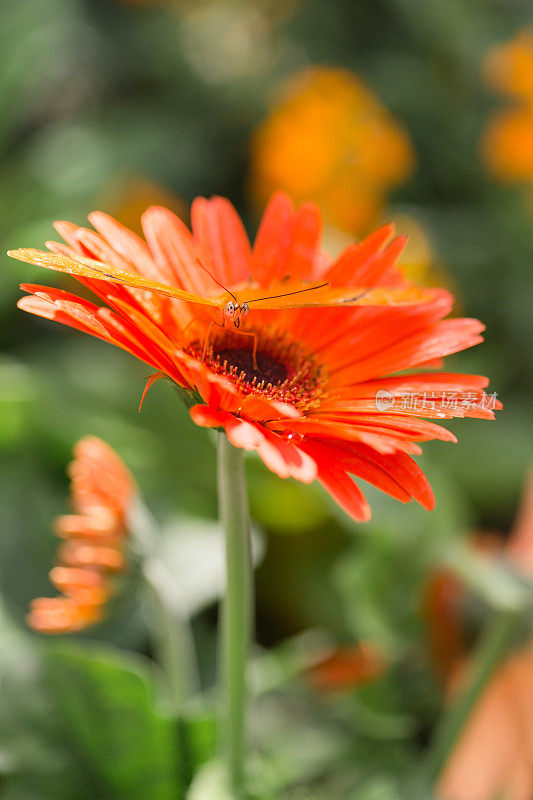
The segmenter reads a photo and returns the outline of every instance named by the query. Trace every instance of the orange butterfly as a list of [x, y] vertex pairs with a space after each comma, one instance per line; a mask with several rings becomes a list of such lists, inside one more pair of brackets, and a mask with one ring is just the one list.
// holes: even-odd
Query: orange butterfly
[[[265, 289], [244, 284], [241, 288], [230, 291], [217, 281], [199, 260], [198, 265], [207, 272], [224, 292], [208, 297], [199, 295], [138, 275], [91, 258], [78, 255], [72, 258], [63, 255], [29, 248], [8, 251], [8, 255], [18, 260], [76, 276], [102, 280], [152, 292], [168, 297], [217, 309], [222, 313], [224, 322], [231, 321], [236, 329], [242, 319], [246, 317], [252, 304], [258, 309], [275, 310], [290, 308], [327, 307], [366, 305], [402, 305], [420, 302], [428, 299], [428, 291], [415, 286], [404, 286], [400, 288], [349, 288], [333, 287], [327, 282], [305, 284], [283, 280], [268, 287], [273, 293], [267, 297], [261, 296]], [[304, 294], [308, 295], [305, 299], [295, 297]]]

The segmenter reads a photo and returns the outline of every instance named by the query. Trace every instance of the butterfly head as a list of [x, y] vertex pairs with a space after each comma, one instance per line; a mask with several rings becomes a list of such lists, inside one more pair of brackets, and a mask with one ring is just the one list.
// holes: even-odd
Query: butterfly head
[[245, 318], [249, 312], [249, 306], [246, 302], [241, 304], [237, 302], [229, 301], [224, 308], [224, 319], [227, 320], [232, 321], [235, 328], [239, 328], [240, 324], [241, 318]]

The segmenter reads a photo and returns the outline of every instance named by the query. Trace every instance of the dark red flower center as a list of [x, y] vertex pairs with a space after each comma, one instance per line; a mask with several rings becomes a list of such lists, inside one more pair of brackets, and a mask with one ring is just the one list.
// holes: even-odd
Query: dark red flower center
[[196, 340], [187, 348], [187, 352], [203, 362], [207, 368], [226, 377], [245, 394], [261, 394], [305, 410], [315, 405], [319, 396], [323, 394], [327, 379], [326, 369], [316, 361], [315, 357], [286, 333], [275, 330], [250, 330], [256, 337], [240, 335], [228, 328], [213, 337], [207, 345], [204, 341]]
[[236, 369], [240, 373], [245, 373], [248, 382], [255, 380], [255, 382], [276, 385], [283, 382], [287, 379], [288, 371], [286, 365], [268, 353], [264, 352], [257, 352], [255, 358], [255, 363], [254, 365], [253, 349], [249, 348], [237, 348], [233, 349], [227, 348], [222, 348], [216, 352], [216, 357], [223, 363], [227, 363]]

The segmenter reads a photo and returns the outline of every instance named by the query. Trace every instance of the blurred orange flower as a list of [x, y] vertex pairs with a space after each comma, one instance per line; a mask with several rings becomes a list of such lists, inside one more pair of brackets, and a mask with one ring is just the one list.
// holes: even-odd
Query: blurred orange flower
[[483, 156], [488, 168], [495, 178], [504, 182], [533, 182], [533, 30], [528, 29], [519, 33], [512, 41], [494, 48], [489, 54], [485, 63], [485, 72], [488, 83], [503, 94], [510, 95], [514, 100], [512, 108], [494, 113], [487, 126], [482, 143]]
[[[509, 658], [497, 671], [485, 688], [440, 779], [437, 794], [438, 800], [531, 800], [533, 793], [533, 708], [531, 689], [533, 681], [533, 640], [527, 646]], [[447, 644], [449, 649], [444, 664], [449, 688], [452, 693], [461, 686], [466, 660], [460, 634], [460, 601], [465, 592], [458, 582], [443, 581], [442, 576], [439, 580], [441, 604], [432, 603], [433, 613], [438, 612], [438, 618], [432, 617], [441, 633], [448, 631], [448, 635], [440, 639], [440, 652]], [[529, 580], [533, 577], [533, 475], [528, 483], [520, 515], [506, 544], [497, 546], [495, 535], [489, 536], [487, 550], [493, 557], [498, 550], [510, 561], [516, 571]]]
[[327, 223], [359, 236], [365, 234], [377, 220], [388, 191], [406, 179], [413, 169], [414, 155], [408, 136], [399, 124], [355, 74], [347, 70], [323, 67], [313, 67], [295, 75], [284, 85], [277, 101], [269, 115], [256, 131], [252, 141], [251, 180], [253, 195], [258, 205], [262, 206], [273, 190], [283, 189], [298, 202], [313, 200], [323, 208]]
[[[71, 274], [107, 303], [103, 307], [56, 288], [23, 284], [30, 294], [18, 302], [21, 309], [63, 323], [119, 346], [158, 370], [151, 380], [167, 376], [184, 391], [193, 421], [199, 426], [224, 429], [233, 446], [256, 451], [269, 469], [281, 477], [293, 477], [307, 484], [317, 478], [349, 515], [358, 520], [369, 519], [370, 507], [352, 476], [358, 476], [405, 503], [414, 498], [426, 508], [434, 508], [434, 495], [424, 475], [410, 455], [421, 453], [419, 442], [435, 439], [456, 441], [452, 433], [434, 422], [459, 416], [492, 419], [500, 403], [483, 392], [489, 381], [481, 376], [432, 371], [445, 356], [479, 343], [484, 325], [475, 319], [443, 319], [451, 310], [454, 298], [442, 289], [421, 289], [407, 282], [395, 264], [405, 242], [401, 237], [391, 240], [393, 226], [386, 226], [332, 260], [321, 249], [321, 217], [318, 207], [309, 203], [296, 210], [287, 196], [278, 192], [267, 207], [252, 249], [241, 221], [232, 205], [225, 198], [197, 199], [192, 206], [192, 233], [168, 208], [150, 207], [142, 217], [146, 242], [100, 211], [89, 216], [98, 233], [63, 221], [55, 225], [67, 244], [49, 242], [52, 253], [25, 249], [11, 253], [19, 259]], [[324, 293], [301, 303], [291, 295], [309, 291], [312, 286]], [[358, 304], [329, 305], [328, 297], [339, 294]], [[221, 324], [221, 313], [229, 308], [234, 324]]]
[[386, 662], [379, 652], [372, 646], [365, 642], [356, 645], [343, 647], [328, 655], [313, 666], [308, 672], [308, 676], [313, 685], [321, 692], [334, 693], [349, 691], [377, 679], [386, 670]]
[[55, 634], [78, 631], [100, 620], [103, 614], [103, 607], [113, 591], [112, 575], [125, 569], [126, 561], [124, 547], [127, 534], [127, 513], [136, 494], [135, 484], [128, 470], [111, 447], [97, 437], [88, 436], [77, 443], [74, 449], [74, 459], [69, 468], [71, 480], [71, 496], [75, 514], [61, 516], [56, 521], [55, 527], [57, 535], [65, 540], [58, 552], [58, 564], [50, 571], [50, 580], [62, 594], [54, 598], [43, 597], [32, 602], [27, 621], [32, 628], [42, 633]]
[[434, 667], [439, 678], [445, 685], [459, 662], [463, 659], [466, 648], [464, 638], [464, 633], [461, 626], [461, 607], [465, 594], [464, 586], [458, 577], [448, 570], [443, 569], [434, 572], [430, 578], [424, 599], [424, 614], [429, 623], [428, 632], [429, 646]]
[[533, 706], [531, 688], [533, 677], [533, 643], [506, 662], [488, 684], [469, 721], [440, 780], [437, 795], [439, 800], [530, 800], [533, 795], [533, 772], [531, 767], [533, 756]]
[[512, 95], [525, 102], [533, 104], [533, 29], [528, 28], [519, 32], [511, 41], [493, 48], [486, 59], [484, 67], [487, 82], [500, 92]]

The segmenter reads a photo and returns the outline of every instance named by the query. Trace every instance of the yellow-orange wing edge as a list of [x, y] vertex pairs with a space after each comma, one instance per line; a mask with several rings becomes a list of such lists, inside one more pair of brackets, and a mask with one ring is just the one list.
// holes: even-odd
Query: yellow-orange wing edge
[[173, 298], [212, 307], [220, 308], [223, 298], [208, 298], [185, 291], [112, 266], [103, 262], [77, 255], [75, 259], [58, 254], [32, 249], [20, 249], [7, 252], [9, 256], [24, 262], [76, 276], [101, 280], [125, 285], [134, 288], [145, 290]]

